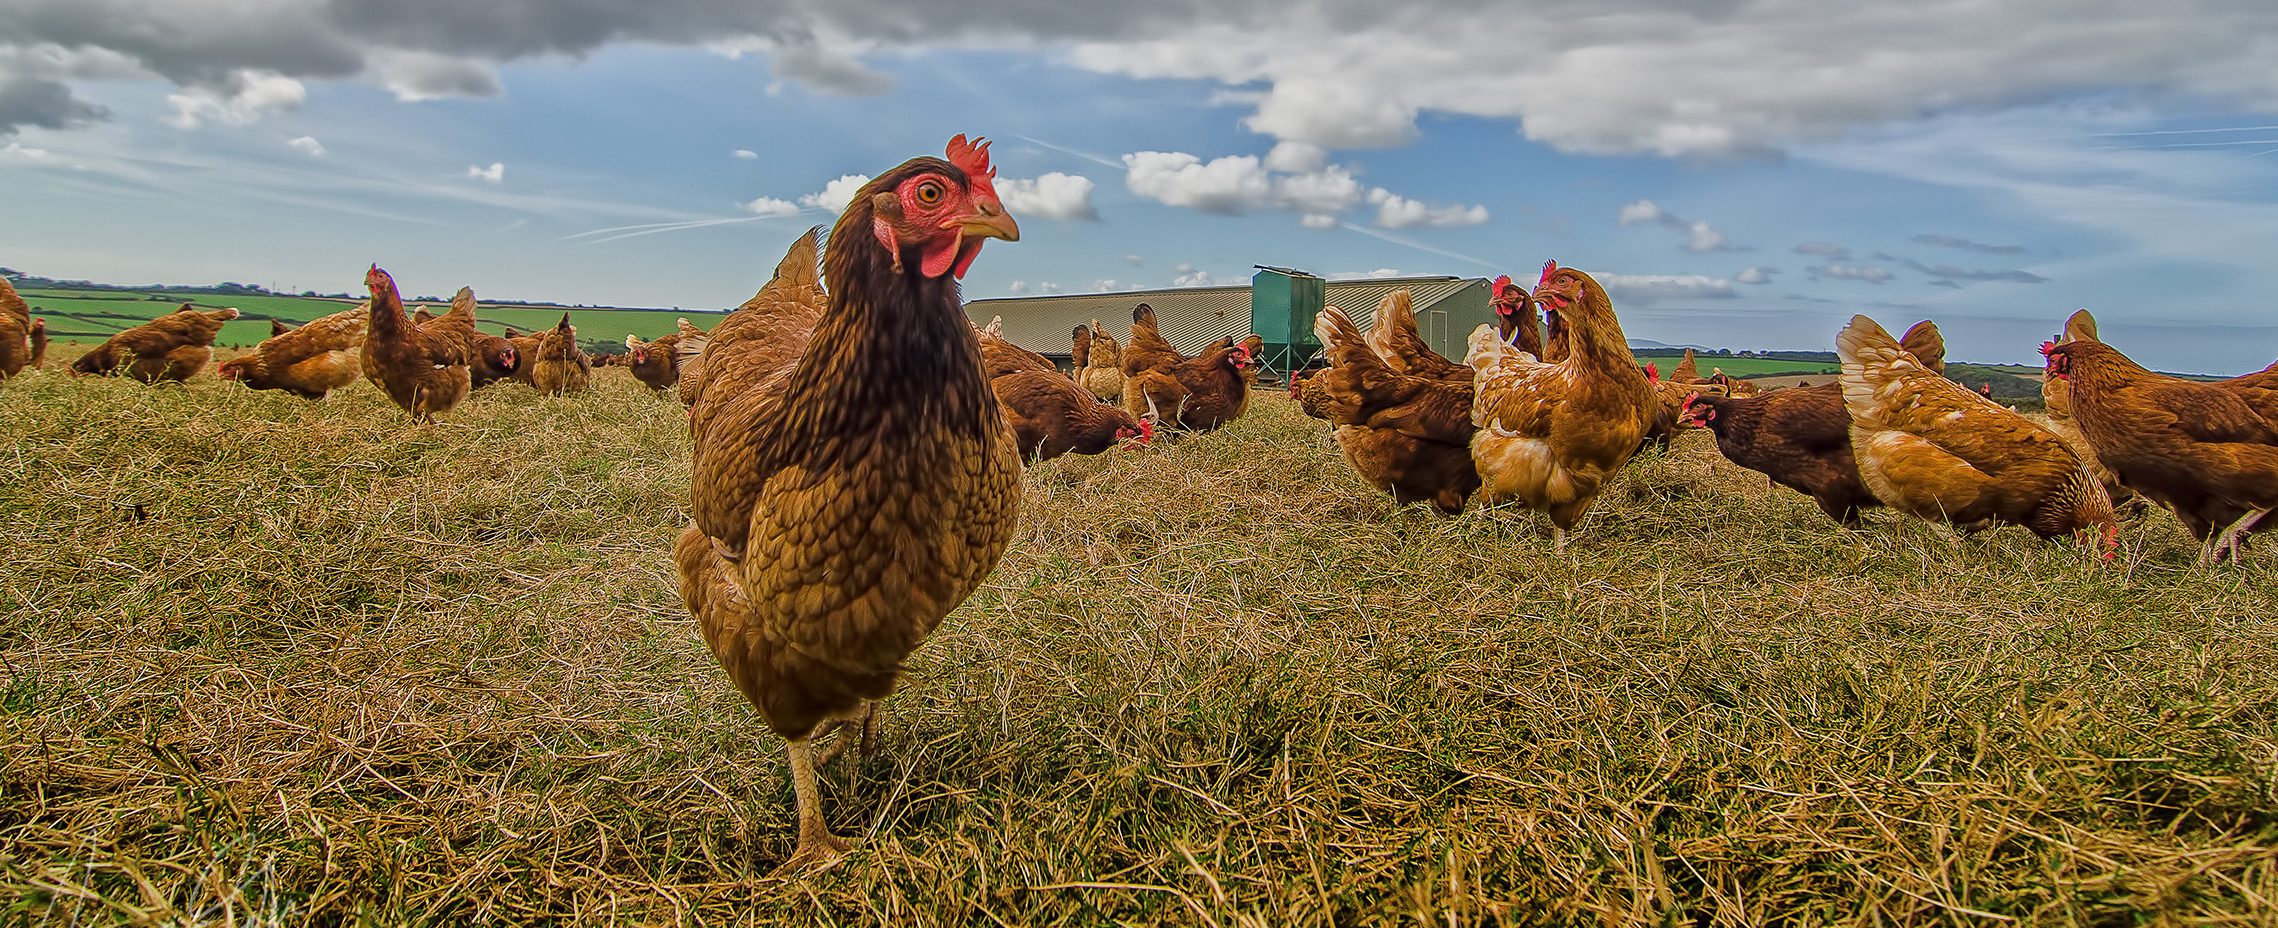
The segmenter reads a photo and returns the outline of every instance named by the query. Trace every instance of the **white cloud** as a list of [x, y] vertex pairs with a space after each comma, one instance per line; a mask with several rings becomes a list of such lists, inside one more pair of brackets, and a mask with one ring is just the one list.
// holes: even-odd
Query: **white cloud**
[[1029, 292], [1029, 286], [1025, 281], [1019, 280], [1014, 280], [1009, 282], [1007, 288], [1007, 292], [1014, 294], [1024, 294]]
[[175, 113], [166, 121], [178, 129], [195, 129], [209, 122], [238, 126], [247, 125], [269, 114], [296, 109], [306, 100], [306, 88], [300, 81], [273, 71], [253, 69], [238, 69], [219, 85], [192, 85], [166, 97]]
[[1144, 266], [1145, 260], [1143, 256], [1138, 254], [1127, 254], [1123, 256], [1126, 263], [1134, 267], [1140, 267]]
[[1660, 223], [1667, 214], [1658, 204], [1649, 199], [1641, 199], [1622, 206], [1618, 212], [1618, 221], [1620, 226]]
[[1207, 271], [1189, 269], [1177, 274], [1172, 283], [1172, 287], [1202, 287], [1234, 285], [1242, 282], [1235, 279], [1217, 278]]
[[50, 161], [53, 157], [53, 153], [46, 149], [21, 145], [16, 142], [10, 142], [5, 146], [0, 148], [0, 156], [4, 156], [29, 161]]
[[1361, 272], [1337, 272], [1326, 275], [1327, 279], [1336, 280], [1381, 279], [1399, 278], [1403, 274], [1399, 269], [1387, 267], [1380, 267], [1369, 271]]
[[1885, 268], [1878, 265], [1854, 265], [1835, 262], [1807, 268], [1806, 272], [1816, 277], [1853, 280], [1876, 284], [1885, 283], [1892, 278], [1891, 272]]
[[1772, 276], [1778, 273], [1778, 269], [1762, 266], [1752, 266], [1739, 272], [1733, 279], [1737, 283], [1753, 285], [1759, 285], [1770, 284]]
[[1695, 221], [1688, 226], [1689, 239], [1686, 247], [1689, 252], [1712, 252], [1726, 249], [1725, 239], [1722, 233], [1714, 229], [1704, 221]]
[[1191, 208], [1206, 213], [1237, 215], [1266, 206], [1274, 192], [1271, 178], [1255, 156], [1224, 156], [1208, 162], [1185, 152], [1140, 151], [1122, 156], [1126, 169], [1126, 185], [1132, 193], [1167, 205]]
[[503, 92], [496, 70], [488, 64], [459, 56], [414, 50], [381, 48], [373, 50], [370, 66], [383, 85], [401, 102], [419, 102], [458, 97], [493, 97]]
[[803, 206], [819, 208], [835, 214], [843, 211], [858, 193], [863, 185], [871, 179], [870, 175], [847, 174], [827, 183], [822, 191], [801, 196], [798, 202]]
[[1624, 205], [1617, 211], [1617, 223], [1622, 226], [1653, 224], [1681, 231], [1686, 235], [1685, 251], [1697, 253], [1731, 250], [1723, 234], [1704, 221], [1686, 219], [1675, 214], [1650, 199], [1641, 199]]
[[1606, 273], [1593, 275], [1617, 304], [1628, 303], [1647, 305], [1671, 300], [1690, 299], [1729, 299], [1737, 296], [1731, 279], [1701, 275], [1638, 275]]
[[1300, 223], [1303, 227], [1311, 229], [1327, 229], [1336, 228], [1341, 225], [1341, 221], [1335, 215], [1307, 213], [1300, 217]]
[[1362, 186], [1348, 170], [1339, 165], [1329, 165], [1310, 173], [1280, 175], [1274, 179], [1274, 205], [1306, 214], [1333, 214], [1357, 205], [1362, 199]]
[[997, 179], [995, 187], [1006, 209], [1017, 218], [1036, 217], [1063, 220], [1097, 220], [1099, 215], [1091, 200], [1096, 185], [1089, 177], [1052, 172], [1032, 180], [1018, 179]]
[[506, 166], [501, 162], [494, 162], [487, 167], [475, 166], [469, 166], [465, 172], [467, 177], [484, 181], [491, 184], [502, 184]]
[[1174, 271], [1179, 274], [1187, 274], [1196, 271], [1196, 266], [1189, 262], [1180, 262], [1174, 266]]
[[1121, 285], [1118, 280], [1111, 278], [1107, 278], [1094, 281], [1090, 290], [1097, 292], [1107, 292], [1119, 289]]
[[1284, 141], [1277, 144], [1266, 156], [1264, 164], [1269, 170], [1298, 174], [1319, 172], [1328, 166], [1326, 149], [1305, 142]]
[[774, 218], [795, 215], [803, 209], [800, 205], [786, 200], [762, 196], [743, 204], [743, 209], [758, 216]]
[[316, 158], [322, 158], [328, 154], [327, 150], [320, 141], [311, 136], [303, 135], [288, 140], [287, 145], [295, 150]]
[[1418, 227], [1452, 227], [1480, 225], [1490, 220], [1489, 212], [1483, 205], [1435, 207], [1393, 194], [1383, 188], [1374, 188], [1368, 195], [1368, 201], [1379, 206], [1375, 222], [1384, 228], [1399, 229]]
[[1037, 285], [1038, 292], [1045, 294], [1056, 294], [1062, 292], [1062, 286], [1053, 282], [1042, 282]]
[[731, 154], [733, 158], [740, 160], [758, 160], [759, 156], [755, 151], [748, 149], [735, 149]]

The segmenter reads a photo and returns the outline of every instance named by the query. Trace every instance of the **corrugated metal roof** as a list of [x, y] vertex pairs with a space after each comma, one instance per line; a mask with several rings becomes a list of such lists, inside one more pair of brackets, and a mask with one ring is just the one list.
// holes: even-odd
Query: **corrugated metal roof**
[[[1245, 336], [1252, 331], [1250, 286], [1234, 286], [987, 299], [968, 302], [965, 310], [977, 324], [986, 325], [994, 317], [1002, 316], [1005, 339], [1048, 356], [1067, 358], [1073, 327], [1097, 319], [1122, 342], [1126, 342], [1132, 308], [1146, 302], [1156, 311], [1162, 335], [1179, 350], [1190, 354], [1220, 338]], [[1325, 302], [1345, 310], [1359, 326], [1367, 326], [1378, 302], [1395, 290], [1409, 289], [1426, 339], [1444, 354], [1460, 358], [1471, 327], [1487, 320], [1487, 282], [1484, 278], [1422, 277], [1329, 281], [1325, 288]]]

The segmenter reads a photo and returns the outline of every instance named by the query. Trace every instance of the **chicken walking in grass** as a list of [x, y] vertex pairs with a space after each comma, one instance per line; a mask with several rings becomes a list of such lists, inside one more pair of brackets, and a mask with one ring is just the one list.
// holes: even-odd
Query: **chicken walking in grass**
[[187, 302], [174, 312], [122, 331], [73, 362], [74, 375], [104, 375], [121, 374], [145, 383], [176, 382], [187, 380], [211, 361], [213, 343], [223, 325], [239, 316], [237, 308], [202, 311]]
[[[1315, 318], [1314, 331], [1331, 365], [1304, 382], [1312, 388], [1321, 416], [1335, 425], [1334, 436], [1348, 463], [1368, 482], [1391, 495], [1399, 505], [1425, 500], [1447, 515], [1459, 514], [1481, 482], [1471, 456], [1473, 388], [1468, 367], [1458, 368], [1464, 376], [1453, 376], [1445, 359], [1425, 345], [1414, 329], [1414, 314], [1401, 312], [1410, 302], [1405, 289], [1384, 298], [1377, 310], [1375, 331], [1365, 336], [1338, 307], [1327, 307]], [[1407, 354], [1398, 365], [1380, 354], [1381, 349]], [[1307, 391], [1299, 387], [1301, 403]]]
[[890, 694], [909, 654], [989, 575], [1012, 537], [1019, 507], [1022, 460], [987, 379], [976, 335], [961, 308], [958, 283], [988, 238], [1018, 240], [1018, 228], [997, 197], [986, 147], [957, 136], [943, 159], [915, 158], [866, 183], [833, 227], [818, 276], [815, 232], [794, 243], [770, 282], [702, 340], [700, 382], [693, 387], [693, 521], [674, 549], [681, 591], [710, 649], [774, 732], [786, 741], [798, 812], [798, 843], [786, 869], [833, 860], [849, 849], [823, 819], [813, 738], [828, 724], [847, 739], [856, 725], [867, 732], [875, 701]]
[[1862, 482], [1881, 502], [1897, 511], [1970, 533], [2004, 523], [2023, 526], [2045, 540], [2073, 536], [2110, 557], [2116, 545], [2117, 520], [2107, 493], [2079, 459], [2053, 432], [1930, 369], [1873, 320], [1856, 315], [1836, 339], [1854, 454]]
[[1471, 449], [1487, 503], [1516, 500], [1551, 517], [1556, 547], [1563, 552], [1569, 532], [1579, 523], [1607, 482], [1639, 450], [1659, 405], [1652, 386], [1632, 355], [1605, 291], [1589, 274], [1549, 262], [1533, 297], [1544, 307], [1549, 324], [1546, 343], [1561, 359], [1550, 363], [1517, 350], [1484, 324], [1472, 333], [1467, 361], [1476, 372]]
[[470, 390], [469, 364], [463, 340], [445, 330], [431, 330], [412, 322], [406, 315], [396, 283], [388, 273], [374, 265], [367, 272], [366, 284], [370, 294], [368, 321], [360, 362], [362, 373], [417, 422], [425, 423], [456, 406]]
[[2175, 512], [2202, 546], [2202, 563], [2234, 558], [2246, 535], [2278, 528], [2278, 423], [2257, 409], [2236, 382], [2202, 383], [2151, 373], [2112, 347], [2089, 337], [2043, 346], [2049, 378], [2064, 381], [2071, 417], [2097, 456], [2122, 484]]
[[322, 399], [332, 391], [352, 384], [361, 374], [360, 355], [368, 324], [368, 309], [361, 305], [288, 329], [260, 343], [253, 351], [221, 364], [216, 372], [222, 379], [240, 382], [255, 390], [280, 390], [308, 399]]

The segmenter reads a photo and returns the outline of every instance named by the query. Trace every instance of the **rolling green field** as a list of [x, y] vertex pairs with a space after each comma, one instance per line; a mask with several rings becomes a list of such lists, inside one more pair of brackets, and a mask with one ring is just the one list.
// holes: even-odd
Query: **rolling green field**
[[[216, 345], [226, 347], [249, 347], [270, 336], [269, 318], [299, 323], [354, 306], [355, 302], [285, 296], [192, 294], [162, 292], [80, 291], [28, 289], [21, 292], [35, 315], [48, 319], [51, 336], [70, 341], [95, 342], [189, 302], [206, 309], [233, 306], [244, 316], [224, 326]], [[675, 318], [685, 316], [706, 329], [719, 317], [710, 314], [649, 310], [540, 308], [483, 304], [478, 306], [479, 327], [496, 335], [509, 325], [525, 331], [553, 327], [567, 310], [582, 342], [592, 350], [621, 351], [627, 333], [650, 339], [676, 332]], [[434, 305], [438, 312], [448, 308], [447, 302], [439, 305], [413, 303], [408, 306]]]
[[[1840, 364], [1805, 361], [1751, 358], [1725, 358], [1696, 356], [1696, 365], [1701, 376], [1706, 377], [1719, 366], [1730, 375], [1743, 378], [1775, 374], [1832, 374], [1839, 371]], [[1682, 357], [1682, 351], [1639, 350], [1634, 355], [1640, 363], [1651, 361], [1656, 364], [1664, 374], [1671, 372]]]
[[1562, 555], [1529, 513], [1399, 510], [1353, 475], [1321, 425], [1269, 390], [1224, 431], [1027, 471], [1020, 531], [993, 576], [918, 650], [883, 713], [878, 752], [824, 770], [825, 814], [860, 846], [834, 869], [794, 877], [773, 872], [794, 845], [783, 751], [708, 654], [676, 594], [669, 545], [687, 522], [689, 443], [681, 406], [605, 368], [588, 394], [552, 399], [511, 383], [482, 390], [433, 425], [416, 427], [366, 383], [316, 403], [200, 377], [165, 388], [40, 371], [0, 384], [11, 417], [0, 446], [15, 475], [0, 490], [0, 924], [716, 925], [2268, 925], [2278, 897], [2278, 626], [2271, 621], [2272, 555], [2212, 570], [2166, 513], [2128, 524], [2111, 563], [2011, 527], [1970, 538], [1878, 510], [1855, 532], [1720, 457], [1698, 431], [1625, 469]]

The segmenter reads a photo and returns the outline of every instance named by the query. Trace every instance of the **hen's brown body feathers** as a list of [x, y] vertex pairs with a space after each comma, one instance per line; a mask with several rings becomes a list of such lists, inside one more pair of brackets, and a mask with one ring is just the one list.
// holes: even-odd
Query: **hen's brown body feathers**
[[1154, 311], [1145, 303], [1134, 309], [1134, 320], [1122, 358], [1125, 409], [1135, 417], [1151, 417], [1187, 430], [1200, 431], [1218, 428], [1240, 417], [1246, 409], [1252, 377], [1247, 373], [1247, 350], [1224, 338], [1191, 359], [1181, 354], [1160, 335]]
[[386, 273], [374, 266], [367, 275], [367, 285], [371, 292], [365, 340], [360, 358], [362, 373], [416, 420], [424, 423], [456, 406], [469, 391], [470, 380], [464, 339], [446, 329], [430, 329], [412, 324], [405, 314], [395, 282]]
[[1075, 374], [1078, 381], [1095, 396], [1110, 403], [1120, 403], [1124, 395], [1125, 379], [1122, 369], [1122, 352], [1119, 343], [1095, 321], [1089, 327], [1079, 327], [1073, 341], [1084, 357], [1075, 362]]
[[1932, 371], [1870, 319], [1857, 315], [1836, 339], [1843, 365], [1842, 384], [1856, 461], [1863, 482], [1886, 506], [1926, 520], [1949, 522], [1965, 532], [2002, 523], [2023, 525], [2045, 540], [2115, 523], [2108, 497], [2072, 451], [2052, 432]]
[[[1317, 395], [1323, 417], [1334, 424], [1337, 442], [1356, 472], [1401, 504], [1426, 500], [1446, 514], [1459, 514], [1481, 482], [1471, 456], [1473, 390], [1469, 378], [1450, 377], [1442, 359], [1415, 335], [1412, 312], [1403, 316], [1394, 304], [1407, 302], [1407, 291], [1397, 291], [1381, 303], [1371, 333], [1364, 335], [1338, 307], [1328, 307], [1316, 318], [1315, 333], [1332, 365], [1307, 380], [1299, 392]], [[1383, 345], [1405, 354], [1402, 371], [1375, 346]]]
[[147, 383], [186, 380], [210, 362], [213, 342], [223, 324], [238, 317], [239, 311], [233, 308], [202, 312], [185, 303], [175, 312], [120, 332], [74, 362], [72, 369], [79, 374], [107, 375], [122, 372], [129, 377]]
[[543, 334], [532, 364], [532, 385], [541, 392], [558, 396], [586, 390], [590, 385], [592, 365], [590, 359], [579, 344], [568, 313], [564, 313], [556, 327]]
[[1009, 342], [993, 331], [983, 330], [978, 333], [984, 365], [1024, 460], [1034, 463], [1068, 454], [1099, 454], [1117, 446], [1121, 441], [1145, 435], [1139, 421], [1121, 408], [1105, 403], [1060, 371], [1049, 359]]
[[[37, 367], [31, 360], [35, 352], [31, 337], [34, 323], [28, 306], [5, 277], [0, 277], [0, 379], [16, 375], [28, 367]], [[44, 330], [41, 338], [44, 344]]]
[[237, 380], [256, 390], [284, 390], [307, 399], [323, 399], [329, 392], [352, 384], [361, 374], [360, 355], [368, 324], [369, 309], [363, 305], [313, 320], [263, 341], [252, 352], [219, 365], [217, 373], [225, 379]]

